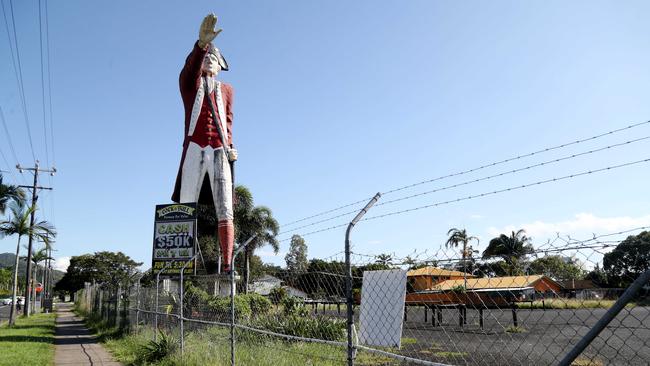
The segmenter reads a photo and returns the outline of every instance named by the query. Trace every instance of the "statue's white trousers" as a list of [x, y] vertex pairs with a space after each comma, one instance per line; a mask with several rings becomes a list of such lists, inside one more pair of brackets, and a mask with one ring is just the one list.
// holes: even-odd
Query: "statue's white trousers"
[[223, 148], [221, 147], [215, 149], [210, 146], [202, 148], [196, 143], [190, 142], [187, 150], [182, 169], [180, 198], [180, 202], [197, 202], [205, 175], [207, 172], [218, 220], [233, 220], [232, 187], [231, 171], [229, 163]]

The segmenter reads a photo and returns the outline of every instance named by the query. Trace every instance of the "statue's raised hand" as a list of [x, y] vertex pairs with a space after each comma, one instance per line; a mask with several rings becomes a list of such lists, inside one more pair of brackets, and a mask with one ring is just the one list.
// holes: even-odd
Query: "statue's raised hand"
[[200, 27], [199, 34], [199, 38], [198, 43], [199, 47], [203, 48], [213, 40], [223, 29], [215, 29], [217, 21], [217, 16], [213, 14], [209, 14], [204, 18]]

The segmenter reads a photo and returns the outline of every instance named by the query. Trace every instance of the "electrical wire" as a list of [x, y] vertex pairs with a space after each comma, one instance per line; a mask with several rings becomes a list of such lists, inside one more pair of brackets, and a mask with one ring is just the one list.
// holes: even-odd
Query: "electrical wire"
[[39, 0], [38, 3], [39, 36], [40, 65], [41, 77], [42, 110], [43, 114], [43, 122], [44, 142], [46, 161], [46, 166], [50, 167], [49, 166], [49, 148], [48, 144], [47, 123], [46, 102], [45, 89], [45, 80], [43, 43], [42, 16], [42, 9], [41, 0]]
[[24, 119], [27, 131], [30, 148], [32, 156], [35, 162], [36, 158], [27, 110], [21, 64], [18, 40], [16, 30], [16, 26], [13, 8], [13, 4], [12, 0], [9, 0], [14, 40], [16, 51], [14, 56], [11, 39], [9, 32], [8, 23], [4, 6], [4, 2], [2, 2], [3, 14], [5, 18], [5, 22], [11, 50], [12, 62], [18, 85], [20, 98], [24, 116]]

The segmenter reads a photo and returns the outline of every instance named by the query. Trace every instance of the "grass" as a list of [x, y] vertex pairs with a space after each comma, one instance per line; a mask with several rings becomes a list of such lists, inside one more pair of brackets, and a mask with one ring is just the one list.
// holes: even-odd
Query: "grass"
[[517, 307], [521, 309], [544, 309], [542, 308], [551, 309], [591, 309], [596, 308], [609, 309], [615, 302], [615, 300], [587, 300], [565, 299], [557, 298], [559, 299], [546, 299], [543, 304], [542, 301], [526, 302], [518, 303]]
[[465, 352], [450, 352], [443, 351], [439, 352], [435, 352], [434, 355], [439, 357], [446, 358], [462, 358], [467, 356], [468, 354]]
[[55, 314], [37, 314], [28, 318], [20, 317], [17, 319], [15, 327], [9, 328], [5, 325], [0, 328], [0, 365], [52, 365], [54, 357], [54, 344]]
[[604, 365], [602, 361], [595, 359], [590, 359], [580, 357], [573, 361], [571, 365], [574, 366], [602, 366]]
[[505, 328], [505, 332], [510, 333], [522, 333], [526, 332], [526, 329], [522, 327], [512, 325]]
[[[244, 331], [240, 331], [236, 348], [236, 358], [238, 364], [251, 365], [271, 365], [278, 366], [311, 365], [337, 366], [346, 364], [346, 348], [315, 343], [295, 342], [289, 342], [257, 336], [252, 337]], [[209, 365], [230, 365], [230, 355], [229, 330], [221, 327], [211, 327], [186, 335], [184, 357], [180, 356], [180, 351], [176, 351], [151, 365], [171, 366], [176, 365], [200, 366]], [[141, 365], [146, 364], [145, 347], [153, 337], [153, 331], [148, 329], [132, 334], [105, 340], [105, 344], [116, 359], [126, 365]], [[398, 365], [400, 362], [384, 357], [374, 355], [361, 351], [357, 356], [355, 364], [368, 366], [373, 365]]]

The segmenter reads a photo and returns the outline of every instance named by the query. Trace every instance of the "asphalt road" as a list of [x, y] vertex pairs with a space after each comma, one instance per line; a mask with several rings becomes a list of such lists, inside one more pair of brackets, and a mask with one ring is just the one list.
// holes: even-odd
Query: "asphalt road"
[[[414, 308], [409, 310], [409, 318], [403, 329], [403, 337], [411, 338], [410, 342], [404, 344], [400, 353], [411, 357], [458, 365], [556, 365], [605, 313], [606, 309], [517, 310], [518, 324], [522, 333], [505, 332], [507, 328], [513, 324], [512, 311], [508, 309], [485, 310], [483, 330], [479, 326], [478, 310], [467, 310], [467, 325], [459, 327], [458, 310], [444, 310], [442, 326], [432, 326], [430, 316], [425, 324], [423, 310]], [[623, 310], [582, 355], [584, 360], [593, 359], [595, 365], [647, 365], [650, 358], [650, 307], [636, 307]]]
[[2, 322], [8, 320], [10, 311], [10, 306], [6, 305], [0, 305], [0, 322]]
[[[9, 317], [10, 311], [10, 305], [0, 305], [0, 322], [7, 321]], [[40, 303], [38, 300], [36, 303], [36, 309], [39, 309], [40, 307]]]

